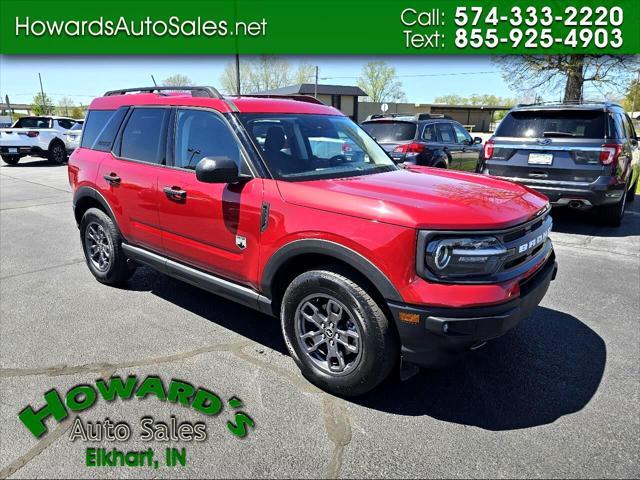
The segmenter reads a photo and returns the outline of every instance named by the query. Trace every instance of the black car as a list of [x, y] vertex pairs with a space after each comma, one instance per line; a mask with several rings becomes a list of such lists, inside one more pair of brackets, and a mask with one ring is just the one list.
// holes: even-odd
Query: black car
[[478, 137], [473, 138], [465, 128], [458, 122], [442, 115], [427, 114], [407, 115], [393, 114], [389, 115], [372, 115], [361, 125], [389, 154], [395, 161], [442, 168], [453, 168], [461, 170], [475, 171], [482, 145], [482, 139]]
[[553, 205], [582, 209], [594, 209], [606, 223], [612, 226], [620, 225], [627, 201], [633, 201], [640, 171], [640, 153], [637, 136], [630, 118], [619, 105], [610, 103], [585, 103], [567, 104], [550, 104], [520, 105], [511, 110], [501, 122], [492, 138], [486, 142], [478, 166], [479, 172], [509, 179], [536, 189], [548, 196]]

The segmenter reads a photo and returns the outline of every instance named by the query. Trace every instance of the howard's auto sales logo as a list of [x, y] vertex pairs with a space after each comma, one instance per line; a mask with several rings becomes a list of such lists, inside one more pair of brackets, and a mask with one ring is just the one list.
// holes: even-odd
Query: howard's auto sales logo
[[[158, 376], [148, 376], [139, 382], [137, 376], [131, 375], [124, 381], [120, 376], [112, 376], [109, 380], [98, 379], [94, 385], [85, 384], [74, 386], [63, 396], [53, 388], [44, 394], [44, 405], [36, 410], [30, 404], [17, 415], [27, 429], [38, 439], [48, 431], [45, 420], [51, 418], [60, 423], [72, 414], [85, 411], [94, 406], [100, 396], [105, 402], [111, 402], [118, 398], [125, 401], [134, 398], [141, 400], [151, 397], [187, 407], [207, 417], [218, 416], [224, 409], [224, 403], [217, 394], [202, 387], [196, 387], [186, 382], [172, 379], [167, 388]], [[168, 422], [158, 421], [146, 414], [139, 421], [139, 440], [143, 442], [202, 442], [208, 439], [207, 423], [200, 421], [196, 422], [180, 421], [172, 414]], [[69, 441], [98, 442], [110, 441], [123, 442], [132, 439], [134, 429], [128, 422], [106, 419], [99, 421], [85, 421], [78, 415], [70, 427]], [[86, 448], [85, 463], [87, 467], [124, 466], [143, 466], [158, 468], [160, 464], [154, 457], [154, 451], [150, 448], [125, 452], [115, 448]], [[227, 401], [234, 417], [226, 422], [227, 431], [239, 438], [246, 437], [255, 424], [253, 419], [241, 409], [243, 402], [235, 396]], [[166, 466], [186, 466], [187, 456], [185, 448], [166, 448], [164, 457]]]

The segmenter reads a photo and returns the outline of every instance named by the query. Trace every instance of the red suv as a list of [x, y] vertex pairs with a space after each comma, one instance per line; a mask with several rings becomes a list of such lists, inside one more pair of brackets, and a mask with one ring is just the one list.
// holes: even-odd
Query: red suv
[[342, 395], [359, 395], [377, 386], [404, 362], [425, 366], [438, 366], [505, 333], [531, 312], [543, 298], [558, 269], [549, 234], [552, 225], [547, 198], [527, 187], [479, 175], [418, 166], [399, 167], [365, 131], [337, 110], [309, 97], [222, 97], [213, 87], [151, 87], [108, 92], [91, 103], [80, 145], [69, 160], [69, 179], [74, 191], [73, 206], [88, 267], [99, 281], [109, 284], [128, 281], [139, 263], [280, 319], [288, 350], [308, 380], [324, 389]]

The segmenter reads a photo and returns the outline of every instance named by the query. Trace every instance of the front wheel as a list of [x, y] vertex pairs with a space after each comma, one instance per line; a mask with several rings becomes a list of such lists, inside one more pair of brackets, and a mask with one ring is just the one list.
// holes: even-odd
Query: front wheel
[[397, 337], [384, 312], [368, 292], [346, 276], [328, 270], [317, 270], [304, 273], [295, 278], [287, 289], [283, 298], [281, 312], [281, 325], [288, 350], [306, 378], [321, 389], [343, 396], [357, 396], [372, 390], [386, 379], [397, 366], [400, 357]]

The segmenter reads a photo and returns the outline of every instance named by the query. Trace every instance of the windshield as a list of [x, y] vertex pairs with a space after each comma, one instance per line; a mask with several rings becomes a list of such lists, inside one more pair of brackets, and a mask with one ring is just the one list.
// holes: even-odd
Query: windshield
[[347, 117], [337, 116], [296, 114], [241, 114], [239, 116], [246, 129], [258, 147], [270, 171], [276, 178], [294, 181], [328, 178], [336, 178], [384, 172], [397, 169], [396, 165], [378, 144], [357, 125]]
[[387, 122], [376, 121], [363, 124], [362, 128], [379, 142], [396, 142], [412, 140], [414, 139], [416, 131], [416, 124], [409, 122]]
[[18, 119], [14, 125], [14, 128], [50, 128], [51, 124], [51, 119], [44, 117], [25, 117]]
[[496, 132], [496, 136], [507, 137], [517, 137], [540, 138], [544, 137], [571, 138], [605, 138], [605, 113], [601, 111], [587, 110], [567, 110], [561, 111], [557, 110], [537, 111], [526, 111], [512, 112], [503, 119]]

